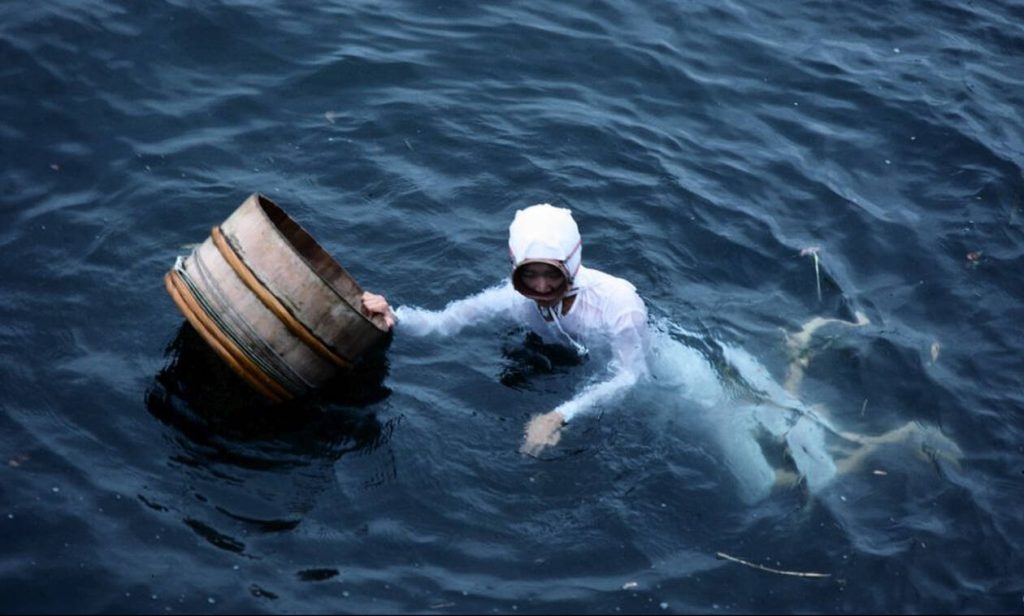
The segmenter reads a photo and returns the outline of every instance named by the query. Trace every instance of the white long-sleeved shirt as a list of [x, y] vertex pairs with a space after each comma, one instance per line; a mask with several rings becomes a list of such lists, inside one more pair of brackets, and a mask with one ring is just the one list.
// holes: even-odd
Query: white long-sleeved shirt
[[546, 320], [537, 303], [515, 292], [510, 280], [472, 296], [452, 302], [440, 312], [402, 305], [396, 309], [397, 331], [417, 336], [435, 335], [452, 336], [469, 326], [487, 321], [498, 320], [525, 325], [547, 342], [575, 347], [579, 350], [606, 344], [611, 347], [612, 357], [608, 365], [607, 378], [588, 385], [573, 398], [554, 409], [567, 421], [578, 415], [614, 401], [646, 374], [647, 320], [646, 308], [632, 284], [627, 281], [581, 265], [574, 281], [576, 297], [570, 310], [566, 315], [555, 314], [553, 320]]

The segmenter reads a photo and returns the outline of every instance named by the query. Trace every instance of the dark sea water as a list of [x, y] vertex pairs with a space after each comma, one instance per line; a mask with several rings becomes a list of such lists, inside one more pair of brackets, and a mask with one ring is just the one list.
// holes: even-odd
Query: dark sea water
[[[1014, 0], [531, 2], [5, 1], [0, 11], [0, 612], [402, 612], [433, 613], [648, 612], [1023, 612], [1024, 601], [1024, 391], [1021, 354], [1024, 288], [1024, 5]], [[367, 287], [395, 301], [435, 308], [496, 282], [505, 274], [507, 226], [515, 210], [542, 200], [573, 209], [584, 235], [586, 264], [632, 280], [655, 316], [749, 350], [781, 382], [791, 359], [785, 339], [813, 317], [849, 320], [862, 311], [869, 326], [823, 328], [813, 339], [801, 395], [848, 429], [877, 435], [912, 420], [937, 427], [963, 450], [958, 464], [898, 446], [883, 448], [820, 495], [782, 486], [753, 506], [740, 500], [716, 450], [696, 437], [685, 412], [647, 391], [573, 423], [544, 461], [518, 453], [524, 422], [571, 397], [594, 366], [523, 367], [523, 335], [497, 326], [475, 329], [455, 340], [394, 337], [385, 361], [314, 399], [278, 409], [263, 407], [203, 344], [164, 291], [162, 275], [254, 191], [274, 199]], [[773, 569], [830, 574], [817, 579], [777, 574], [716, 557], [719, 552]]]

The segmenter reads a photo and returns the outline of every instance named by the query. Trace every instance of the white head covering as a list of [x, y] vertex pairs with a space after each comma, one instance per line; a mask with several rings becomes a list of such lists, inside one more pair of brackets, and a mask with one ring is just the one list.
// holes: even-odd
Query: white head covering
[[529, 297], [531, 293], [525, 292], [517, 278], [516, 271], [525, 264], [535, 262], [547, 263], [558, 267], [566, 277], [569, 289], [573, 286], [575, 277], [581, 265], [582, 246], [578, 228], [570, 210], [545, 204], [538, 204], [517, 211], [509, 230], [509, 245], [513, 282], [517, 291]]

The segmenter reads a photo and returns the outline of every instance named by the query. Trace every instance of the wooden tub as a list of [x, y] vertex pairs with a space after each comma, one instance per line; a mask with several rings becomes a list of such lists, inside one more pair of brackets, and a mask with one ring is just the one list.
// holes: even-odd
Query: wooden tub
[[242, 378], [271, 401], [284, 401], [316, 389], [357, 361], [362, 353], [388, 335], [383, 320], [369, 319], [361, 313], [361, 287], [315, 240], [277, 205], [262, 195], [252, 194], [186, 258], [180, 258], [165, 276], [165, 287], [188, 320], [212, 348]]

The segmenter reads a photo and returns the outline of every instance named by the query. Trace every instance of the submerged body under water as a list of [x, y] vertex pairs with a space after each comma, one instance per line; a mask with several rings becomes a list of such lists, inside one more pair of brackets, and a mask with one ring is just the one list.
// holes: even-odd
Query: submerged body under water
[[679, 422], [687, 422], [711, 440], [734, 479], [739, 497], [748, 505], [761, 501], [778, 484], [804, 484], [812, 496], [828, 488], [841, 473], [856, 469], [873, 450], [881, 445], [902, 444], [922, 454], [939, 455], [955, 463], [962, 455], [959, 447], [936, 427], [913, 422], [877, 435], [865, 435], [843, 430], [822, 406], [810, 404], [800, 398], [799, 383], [809, 360], [806, 346], [813, 331], [831, 322], [847, 327], [867, 324], [858, 313], [858, 323], [816, 318], [800, 332], [802, 340], [789, 347], [794, 356], [784, 386], [774, 379], [766, 367], [743, 348], [691, 332], [667, 321], [658, 322], [651, 330], [650, 370], [656, 392], [653, 405], [668, 406], [687, 417]]

